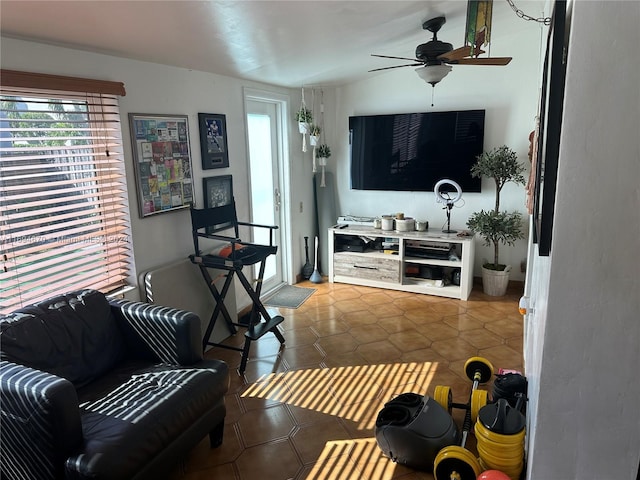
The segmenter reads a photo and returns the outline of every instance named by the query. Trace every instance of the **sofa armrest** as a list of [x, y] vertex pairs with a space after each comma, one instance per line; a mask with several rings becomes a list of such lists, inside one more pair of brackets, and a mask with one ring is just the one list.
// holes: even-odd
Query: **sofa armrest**
[[161, 362], [173, 365], [191, 365], [202, 360], [202, 347], [200, 319], [195, 313], [163, 306], [117, 299], [109, 299], [113, 314], [129, 333], [133, 332], [146, 345]]
[[2, 427], [1, 431], [1, 441], [0, 470], [6, 474], [8, 478], [59, 478], [64, 470], [64, 461], [82, 445], [83, 438], [77, 394], [73, 384], [67, 380], [51, 374], [3, 360], [0, 364], [0, 395], [2, 399], [0, 410]]

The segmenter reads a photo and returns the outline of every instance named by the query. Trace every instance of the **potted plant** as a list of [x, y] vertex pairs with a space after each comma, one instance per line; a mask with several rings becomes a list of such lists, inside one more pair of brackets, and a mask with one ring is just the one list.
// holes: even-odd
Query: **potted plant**
[[311, 146], [316, 146], [318, 145], [320, 141], [320, 137], [321, 129], [319, 125], [315, 124], [311, 124], [309, 129], [310, 141]]
[[474, 212], [467, 222], [468, 228], [482, 237], [486, 246], [493, 246], [493, 261], [484, 263], [482, 270], [483, 284], [483, 289], [486, 294], [494, 296], [500, 296], [506, 294], [511, 266], [499, 263], [499, 244], [514, 245], [515, 241], [524, 237], [522, 218], [521, 212], [514, 212], [500, 211], [500, 193], [506, 183], [511, 182], [524, 185], [525, 181], [523, 174], [525, 166], [518, 162], [516, 152], [504, 145], [489, 152], [484, 152], [478, 156], [476, 162], [471, 169], [472, 176], [493, 178], [496, 189], [494, 210]]
[[325, 144], [321, 144], [317, 149], [317, 153], [318, 163], [322, 168], [321, 173], [322, 171], [321, 178], [320, 187], [326, 187], [325, 178], [325, 168], [327, 164], [327, 160], [331, 155], [331, 151], [329, 146]]
[[331, 155], [331, 151], [329, 146], [325, 144], [321, 144], [317, 149], [317, 157], [319, 161], [320, 165], [326, 165], [326, 161]]
[[313, 119], [313, 113], [303, 105], [296, 113], [296, 120], [298, 121], [299, 131], [301, 134], [305, 134], [309, 133], [310, 126]]

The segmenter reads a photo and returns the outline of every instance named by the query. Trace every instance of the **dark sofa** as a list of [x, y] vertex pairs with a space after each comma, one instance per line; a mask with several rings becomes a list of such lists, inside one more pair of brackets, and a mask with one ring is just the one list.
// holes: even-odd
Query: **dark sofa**
[[96, 290], [82, 290], [46, 300], [0, 317], [0, 391], [1, 435], [0, 476], [7, 480], [86, 479], [164, 479], [186, 453], [209, 434], [212, 447], [221, 445], [226, 408], [223, 400], [229, 384], [228, 367], [223, 361], [202, 359], [200, 318], [192, 313], [165, 307], [121, 300], [110, 300]]

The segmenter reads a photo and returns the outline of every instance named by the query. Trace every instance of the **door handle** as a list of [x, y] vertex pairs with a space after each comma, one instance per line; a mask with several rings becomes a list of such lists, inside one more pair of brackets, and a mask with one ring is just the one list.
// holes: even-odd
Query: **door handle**
[[276, 210], [278, 210], [281, 204], [281, 195], [279, 190], [276, 186], [274, 194], [275, 196], [275, 204]]

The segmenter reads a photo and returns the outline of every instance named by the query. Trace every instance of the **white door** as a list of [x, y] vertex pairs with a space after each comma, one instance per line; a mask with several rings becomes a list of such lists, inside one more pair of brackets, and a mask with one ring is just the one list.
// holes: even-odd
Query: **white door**
[[[284, 165], [283, 142], [281, 120], [282, 102], [259, 95], [245, 92], [245, 100], [251, 195], [250, 203], [252, 223], [278, 226], [277, 230], [272, 231], [274, 244], [278, 246], [278, 253], [268, 259], [263, 280], [262, 294], [281, 286], [286, 280], [288, 253], [286, 242], [284, 196], [283, 189], [285, 188], [281, 173]], [[254, 243], [269, 244], [270, 231], [262, 228], [254, 228], [252, 234]], [[254, 275], [257, 276], [259, 265], [255, 265]]]

